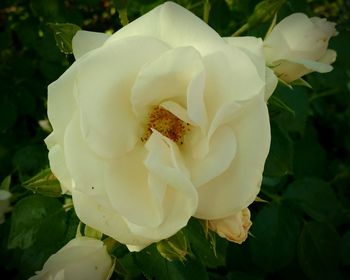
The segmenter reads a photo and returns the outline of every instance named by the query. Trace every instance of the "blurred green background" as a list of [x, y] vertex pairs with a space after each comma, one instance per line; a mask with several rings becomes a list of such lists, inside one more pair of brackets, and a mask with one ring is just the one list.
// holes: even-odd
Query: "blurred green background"
[[[332, 72], [327, 74], [311, 74], [305, 78], [314, 88], [296, 87], [292, 90], [280, 85], [274, 94], [276, 102], [269, 102], [272, 132], [272, 146], [265, 168], [261, 197], [270, 203], [256, 203], [251, 207], [253, 224], [250, 238], [241, 246], [216, 238], [216, 257], [212, 249], [213, 244], [205, 239], [201, 228], [193, 220], [185, 231], [195, 258], [190, 257], [184, 265], [178, 262], [169, 263], [162, 259], [153, 246], [139, 254], [131, 254], [122, 246], [112, 253], [118, 258], [118, 271], [113, 275], [113, 279], [133, 278], [179, 279], [350, 279], [350, 50], [350, 0], [295, 0], [285, 2], [278, 14], [278, 20], [294, 12], [303, 12], [310, 16], [326, 17], [337, 24], [339, 35], [331, 40], [330, 46], [337, 51], [338, 57]], [[12, 203], [15, 209], [6, 216], [6, 222], [0, 226], [0, 249], [1, 279], [26, 279], [41, 268], [46, 259], [74, 237], [78, 221], [73, 210], [57, 212], [66, 197], [48, 198], [35, 194], [23, 187], [23, 182], [48, 166], [47, 150], [43, 140], [48, 133], [45, 127], [47, 86], [61, 75], [73, 61], [72, 55], [62, 54], [56, 45], [54, 34], [48, 23], [73, 23], [86, 30], [102, 32], [114, 32], [121, 28], [119, 13], [126, 9], [130, 22], [164, 1], [146, 0], [123, 1], [119, 0], [0, 0], [0, 182], [11, 174], [10, 189], [13, 195]], [[259, 1], [251, 0], [210, 0], [209, 24], [222, 36], [229, 36], [246, 23]], [[34, 220], [41, 223], [29, 241], [16, 242], [10, 220], [28, 229], [23, 235], [28, 236], [30, 222]], [[182, 0], [177, 2], [203, 18], [204, 0]], [[242, 35], [264, 36], [269, 26], [268, 21], [253, 27]], [[35, 206], [52, 214], [50, 221], [36, 220]]]

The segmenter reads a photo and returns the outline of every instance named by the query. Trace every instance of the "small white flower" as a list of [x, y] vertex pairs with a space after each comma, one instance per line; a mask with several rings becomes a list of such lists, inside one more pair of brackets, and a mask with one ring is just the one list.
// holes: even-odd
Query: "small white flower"
[[244, 208], [244, 209], [235, 214], [225, 218], [216, 220], [210, 220], [208, 225], [210, 229], [218, 233], [218, 235], [232, 242], [240, 244], [245, 241], [248, 236], [248, 232], [252, 224], [250, 217], [250, 212], [248, 208]]
[[333, 69], [330, 64], [334, 62], [336, 58], [336, 52], [328, 48], [329, 39], [337, 34], [335, 27], [335, 23], [329, 22], [325, 19], [316, 17], [308, 18], [305, 14], [299, 13], [295, 13], [285, 18], [275, 26], [267, 37], [264, 42], [264, 50], [267, 64], [272, 68], [277, 76], [286, 82], [291, 82], [311, 72], [316, 71], [322, 73], [328, 72]]
[[37, 274], [28, 279], [30, 280], [105, 280], [109, 279], [113, 271], [113, 262], [102, 241], [96, 239], [85, 237], [78, 237], [69, 242], [55, 254], [51, 255], [44, 265], [42, 270], [35, 273]]

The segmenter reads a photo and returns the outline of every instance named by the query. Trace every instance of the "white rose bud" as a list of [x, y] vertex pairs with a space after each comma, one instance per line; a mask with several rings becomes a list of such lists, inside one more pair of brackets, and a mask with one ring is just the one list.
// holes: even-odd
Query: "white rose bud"
[[216, 220], [209, 220], [209, 228], [214, 231], [218, 233], [219, 236], [225, 238], [229, 241], [234, 242], [240, 244], [245, 241], [248, 235], [249, 228], [251, 227], [252, 223], [250, 220], [250, 212], [248, 208], [244, 208], [244, 209], [235, 214], [225, 218]]
[[109, 36], [102, 33], [78, 31], [72, 42], [74, 55], [76, 60], [66, 72], [48, 87], [48, 116], [54, 130], [46, 140], [51, 169], [60, 182], [64, 190], [71, 193], [77, 215], [84, 223], [124, 244], [131, 250], [140, 250], [151, 243], [168, 238], [184, 227], [192, 216], [207, 220], [224, 218], [246, 207], [253, 202], [259, 190], [265, 161], [270, 147], [270, 130], [269, 117], [265, 99], [274, 89], [276, 82], [266, 69], [262, 40], [257, 38], [223, 38], [191, 12], [172, 2], [166, 2]]
[[44, 265], [42, 270], [35, 273], [37, 274], [28, 279], [30, 280], [105, 280], [109, 279], [113, 271], [113, 262], [102, 241], [96, 239], [85, 237], [78, 237], [69, 242], [55, 254], [51, 255]]
[[273, 28], [271, 32], [266, 38], [264, 42], [264, 51], [267, 64], [272, 68], [277, 76], [286, 82], [291, 82], [298, 79], [304, 75], [314, 71], [325, 73], [334, 69], [329, 65], [334, 62], [336, 58], [336, 51], [327, 49], [330, 37], [337, 35], [335, 27], [335, 23], [330, 22], [323, 18], [314, 17], [308, 18], [305, 14], [299, 13], [295, 13], [285, 18]]
[[12, 195], [11, 193], [5, 190], [0, 190], [0, 224], [4, 223], [5, 219], [5, 213], [9, 212], [11, 210], [10, 203], [10, 199]]

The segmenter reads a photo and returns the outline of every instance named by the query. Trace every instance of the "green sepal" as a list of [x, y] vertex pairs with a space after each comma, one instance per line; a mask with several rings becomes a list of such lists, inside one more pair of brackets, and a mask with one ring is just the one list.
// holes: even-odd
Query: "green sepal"
[[2, 190], [9, 191], [11, 183], [11, 175], [9, 175], [5, 177], [1, 183], [0, 188]]
[[156, 244], [157, 249], [161, 256], [170, 261], [178, 260], [179, 261], [183, 262], [186, 260], [186, 256], [189, 254], [189, 250], [188, 241], [183, 231], [180, 231], [173, 236], [167, 239], [165, 239], [161, 241]]
[[61, 52], [67, 55], [67, 54], [71, 54], [73, 53], [72, 44], [72, 40], [77, 31], [81, 30], [82, 29], [78, 26], [74, 24], [68, 23], [48, 23], [49, 28], [53, 31], [57, 47], [59, 48]]
[[58, 197], [62, 195], [62, 192], [60, 184], [56, 177], [53, 174], [49, 168], [44, 170], [43, 170], [36, 175], [32, 178], [28, 180], [23, 183], [23, 187], [34, 192], [45, 196], [52, 197]]

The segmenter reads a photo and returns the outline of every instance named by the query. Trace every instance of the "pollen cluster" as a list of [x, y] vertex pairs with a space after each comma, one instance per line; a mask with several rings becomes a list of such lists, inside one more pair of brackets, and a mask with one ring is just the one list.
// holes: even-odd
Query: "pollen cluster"
[[162, 107], [156, 106], [151, 110], [146, 128], [144, 133], [141, 139], [142, 142], [146, 142], [152, 134], [152, 129], [156, 130], [160, 133], [173, 141], [178, 144], [183, 144], [184, 137], [186, 132], [190, 130], [189, 124], [183, 121]]

